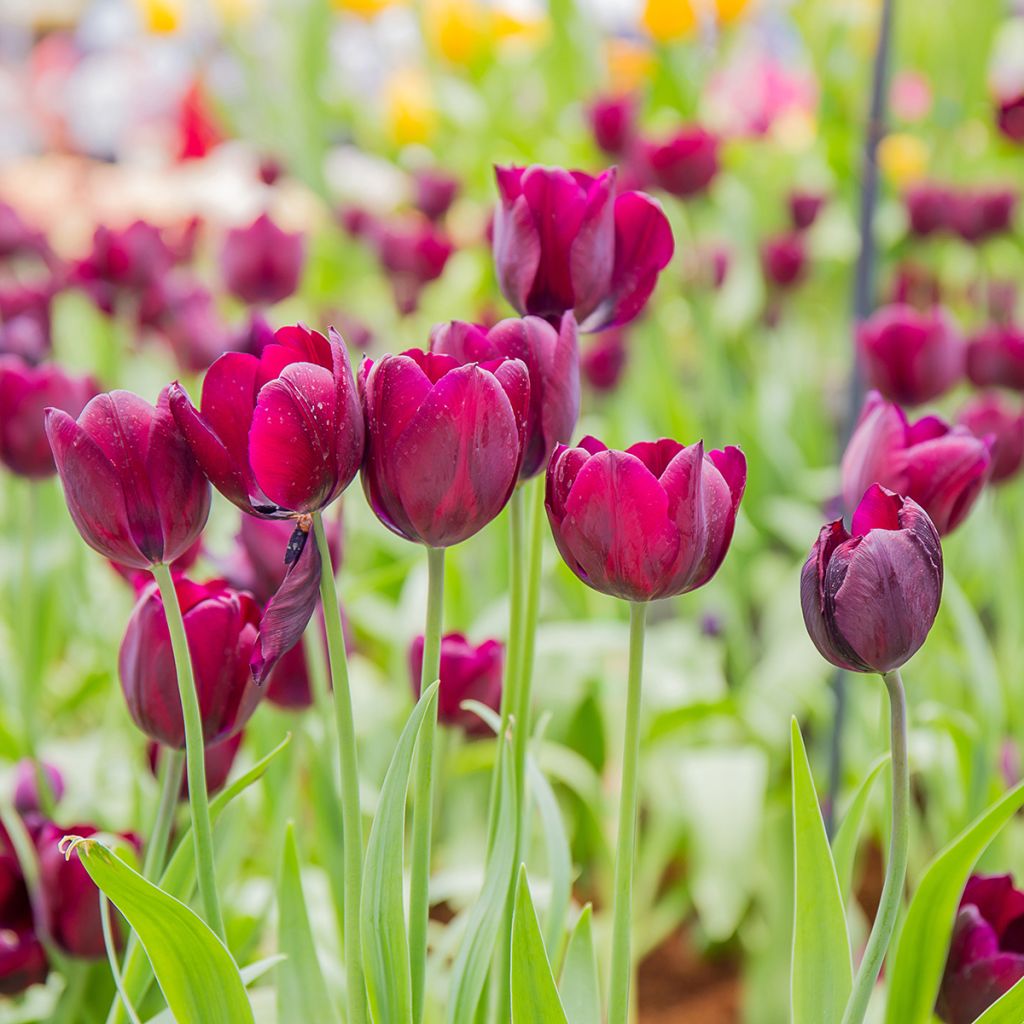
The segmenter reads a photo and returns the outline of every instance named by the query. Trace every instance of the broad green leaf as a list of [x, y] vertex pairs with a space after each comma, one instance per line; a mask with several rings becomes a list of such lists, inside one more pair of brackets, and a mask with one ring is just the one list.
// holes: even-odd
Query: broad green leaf
[[583, 909], [569, 939], [559, 990], [568, 1024], [594, 1024], [601, 1020], [600, 987], [592, 927], [592, 907], [588, 903]]
[[278, 920], [279, 948], [286, 958], [276, 972], [279, 1016], [282, 1021], [292, 1019], [338, 1024], [339, 1018], [323, 977], [311, 928], [302, 887], [300, 864], [293, 823], [289, 822], [286, 829], [283, 856], [278, 888]]
[[560, 949], [565, 926], [565, 919], [571, 899], [572, 877], [572, 860], [569, 843], [557, 798], [550, 784], [532, 756], [528, 754], [527, 769], [530, 789], [534, 797], [542, 828], [550, 879], [551, 892], [544, 930], [546, 947], [554, 952]]
[[795, 911], [791, 978], [792, 1024], [832, 1024], [841, 1020], [852, 985], [852, 971], [849, 938], [842, 897], [804, 745], [797, 722], [793, 718], [791, 726], [793, 821], [795, 865]]
[[832, 853], [844, 903], [849, 900], [854, 867], [862, 823], [876, 780], [891, 758], [888, 753], [875, 761], [858, 787], [843, 818], [842, 822], [832, 842]]
[[187, 906], [147, 881], [98, 840], [71, 838], [67, 842], [67, 855], [75, 852], [97, 886], [120, 911], [132, 927], [151, 962], [154, 974], [171, 1011], [178, 1021], [194, 1024], [253, 1024], [253, 1014], [241, 975], [229, 951], [211, 929]]
[[410, 716], [400, 737], [384, 780], [377, 811], [368, 840], [361, 903], [361, 929], [367, 988], [372, 1017], [379, 1024], [411, 1024], [413, 1012], [407, 926], [405, 918], [403, 872], [406, 799], [415, 746], [421, 725], [437, 699], [436, 681], [423, 694]]
[[447, 1019], [450, 1024], [460, 1024], [474, 1019], [486, 983], [509, 895], [509, 881], [513, 868], [516, 846], [516, 798], [514, 789], [510, 745], [507, 740], [501, 745], [501, 787], [498, 821], [492, 855], [487, 868], [481, 895], [471, 911], [452, 971]]
[[553, 976], [529, 890], [525, 865], [520, 865], [516, 890], [512, 934], [511, 997], [512, 1024], [568, 1024]]
[[926, 1024], [930, 1022], [946, 960], [951, 932], [960, 898], [974, 865], [994, 838], [1024, 804], [1024, 783], [1016, 787], [985, 812], [936, 856], [926, 870], [910, 904], [888, 972], [890, 980], [886, 1019], [887, 1024]]
[[973, 1024], [1020, 1024], [1024, 1019], [1024, 978], [1018, 982], [975, 1020]]
[[[285, 959], [282, 955], [274, 955], [255, 962], [240, 969], [240, 975], [247, 988], [266, 974]], [[166, 1009], [150, 1019], [145, 1024], [177, 1024], [175, 1018], [170, 1009]], [[250, 990], [250, 1001], [253, 1005], [254, 1011], [257, 997], [263, 990]]]

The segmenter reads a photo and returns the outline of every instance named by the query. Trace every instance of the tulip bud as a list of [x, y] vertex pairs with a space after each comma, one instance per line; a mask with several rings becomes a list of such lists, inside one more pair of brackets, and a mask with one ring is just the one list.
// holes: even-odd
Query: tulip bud
[[1012, 405], [998, 392], [976, 394], [960, 411], [958, 422], [979, 439], [988, 439], [991, 443], [992, 466], [990, 479], [994, 483], [1006, 481], [1016, 475], [1024, 462], [1024, 410], [1019, 405]]
[[799, 284], [806, 274], [807, 260], [805, 245], [800, 235], [794, 234], [786, 234], [767, 239], [762, 244], [760, 253], [763, 273], [768, 283], [781, 290], [788, 290]]
[[978, 243], [1012, 229], [1018, 197], [1016, 193], [1008, 189], [986, 189], [958, 195], [951, 209], [952, 228], [968, 243]]
[[967, 881], [953, 929], [949, 952], [936, 1007], [936, 1014], [947, 1024], [971, 1024], [1024, 976], [1024, 893], [1014, 887], [1011, 875], [993, 876], [974, 875]]
[[156, 563], [171, 563], [196, 542], [207, 521], [210, 507], [210, 488], [170, 413], [167, 390], [163, 391], [155, 408], [129, 391], [115, 391], [92, 398], [76, 421], [62, 410], [47, 408], [44, 423], [71, 516], [86, 543], [109, 559], [132, 568], [145, 569]]
[[999, 101], [997, 108], [997, 127], [1001, 134], [1010, 141], [1019, 144], [1024, 144], [1024, 93], [1017, 96]]
[[47, 356], [51, 349], [52, 304], [54, 296], [60, 288], [60, 281], [54, 276], [41, 284], [25, 284], [17, 282], [0, 285], [0, 322], [2, 326], [0, 351], [21, 357], [31, 364], [38, 363]]
[[939, 608], [943, 577], [942, 553], [938, 533], [921, 506], [876, 484], [868, 489], [852, 517], [851, 534], [839, 519], [823, 527], [801, 574], [801, 601], [806, 629], [819, 652], [832, 664], [849, 671], [887, 673], [902, 666], [922, 646]]
[[860, 419], [842, 459], [842, 488], [845, 507], [851, 511], [870, 484], [878, 483], [912, 499], [922, 506], [941, 535], [947, 535], [964, 520], [989, 478], [991, 470], [990, 441], [977, 439], [965, 427], [951, 427], [936, 416], [927, 416], [910, 425], [903, 411], [874, 391], [867, 396]]
[[290, 233], [279, 228], [264, 212], [249, 227], [232, 229], [227, 235], [221, 253], [221, 270], [227, 290], [242, 302], [254, 305], [272, 305], [292, 295], [298, 287], [305, 259], [305, 245], [302, 233]]
[[972, 383], [980, 387], [1000, 386], [1024, 392], [1024, 330], [1013, 324], [997, 324], [989, 327], [974, 336], [967, 348], [966, 366], [968, 376]]
[[431, 221], [436, 222], [442, 219], [450, 208], [458, 195], [461, 185], [459, 179], [439, 169], [424, 168], [413, 174], [413, 202], [416, 208]]
[[[438, 700], [438, 720], [445, 725], [460, 728], [470, 735], [491, 735], [491, 729], [476, 713], [462, 708], [461, 703], [472, 699], [497, 712], [500, 707], [502, 688], [504, 649], [501, 641], [491, 639], [475, 647], [460, 632], [444, 635], [441, 642]], [[419, 636], [413, 641], [409, 651], [410, 676], [414, 694], [418, 699], [420, 692], [424, 644], [424, 636]]]
[[530, 399], [529, 369], [517, 358], [462, 365], [450, 355], [410, 350], [397, 356], [386, 356], [375, 363], [365, 360], [359, 374], [367, 427], [367, 451], [362, 470], [363, 487], [373, 511], [386, 527], [403, 537], [435, 547], [446, 547], [468, 539], [496, 517], [511, 496], [521, 470]]
[[920, 404], [941, 396], [958, 382], [964, 373], [965, 359], [964, 343], [951, 318], [939, 307], [921, 313], [910, 306], [893, 305], [881, 308], [859, 326], [857, 340], [870, 384], [892, 401], [910, 405]]
[[615, 390], [628, 361], [628, 351], [624, 330], [620, 328], [611, 328], [594, 336], [581, 357], [581, 373], [588, 383], [595, 391], [604, 392]]
[[638, 102], [635, 96], [626, 94], [598, 98], [587, 108], [587, 115], [596, 144], [604, 152], [612, 156], [621, 156], [631, 148], [636, 135], [638, 111]]
[[6, 830], [0, 824], [0, 995], [10, 997], [18, 994], [35, 984], [44, 982], [49, 972], [46, 954], [36, 934], [30, 897], [21, 866]]
[[[250, 666], [260, 620], [259, 608], [248, 594], [237, 592], [218, 580], [201, 586], [181, 577], [174, 584], [182, 610], [202, 720], [204, 744], [211, 745], [232, 736], [246, 724], [263, 693], [253, 680]], [[182, 749], [185, 741], [184, 726], [172, 648], [163, 601], [155, 584], [142, 594], [129, 620], [119, 654], [119, 672], [123, 694], [135, 724], [150, 738], [169, 747]]]
[[419, 299], [425, 285], [440, 277], [454, 249], [452, 242], [445, 232], [425, 218], [407, 217], [385, 221], [375, 221], [369, 231], [369, 237], [376, 250], [378, 260], [389, 278], [398, 311], [403, 315], [409, 315], [418, 308]]
[[645, 140], [641, 143], [643, 161], [650, 179], [660, 188], [681, 199], [689, 198], [704, 192], [709, 188], [719, 169], [719, 138], [699, 125], [685, 126], [665, 141], [657, 142]]
[[[39, 813], [42, 808], [35, 765], [30, 759], [23, 759], [16, 765], [13, 803], [16, 811], [23, 816]], [[45, 775], [54, 803], [59, 802], [64, 792], [64, 782], [60, 771], [53, 765], [41, 762], [40, 767]]]
[[[225, 785], [243, 739], [243, 732], [240, 731], [234, 735], [217, 743], [206, 745], [204, 749], [205, 778], [208, 795], [213, 795]], [[159, 767], [159, 759], [162, 749], [159, 743], [151, 741], [147, 746], [147, 760], [150, 770], [156, 774]], [[179, 801], [187, 802], [189, 795], [187, 772], [182, 778], [179, 794]]]
[[715, 574], [727, 552], [746, 481], [746, 460], [735, 446], [705, 454], [702, 442], [686, 447], [671, 439], [637, 443], [625, 451], [608, 450], [597, 438], [585, 437], [575, 449], [559, 445], [548, 467], [545, 504], [555, 540], [563, 559], [581, 580], [600, 592], [631, 601], [645, 601], [684, 593], [705, 585]]
[[794, 230], [801, 231], [809, 229], [815, 222], [827, 200], [826, 196], [818, 193], [795, 191], [789, 196], [789, 211]]
[[953, 203], [953, 196], [948, 188], [932, 183], [920, 183], [909, 189], [904, 196], [904, 200], [911, 233], [921, 238], [930, 236], [949, 228], [951, 223], [951, 211]]

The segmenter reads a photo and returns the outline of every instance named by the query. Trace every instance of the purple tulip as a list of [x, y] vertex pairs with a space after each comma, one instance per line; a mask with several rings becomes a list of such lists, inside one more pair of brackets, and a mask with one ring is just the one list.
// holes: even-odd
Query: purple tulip
[[1013, 190], [993, 188], [959, 194], [956, 198], [951, 208], [951, 227], [964, 241], [975, 244], [1012, 230], [1018, 198]]
[[689, 198], [705, 192], [710, 186], [719, 169], [719, 153], [720, 141], [717, 136], [697, 124], [682, 128], [664, 141], [641, 140], [641, 152], [646, 174], [656, 186], [681, 199]]
[[497, 516], [512, 494], [522, 466], [530, 399], [529, 370], [519, 359], [506, 359], [462, 365], [449, 355], [411, 350], [396, 356], [385, 356], [376, 363], [365, 360], [360, 372], [367, 431], [367, 447], [362, 473], [363, 487], [373, 511], [387, 527], [404, 538], [436, 547], [447, 547], [471, 537]]
[[[29, 759], [23, 759], [16, 765], [13, 803], [16, 811], [23, 816], [37, 814], [42, 810], [35, 764]], [[59, 802], [64, 792], [64, 781], [60, 772], [53, 764], [41, 763], [40, 767], [45, 775], [54, 803]]]
[[1011, 404], [1000, 392], [984, 392], [972, 397], [959, 413], [958, 423], [967, 428], [977, 438], [990, 440], [992, 460], [991, 483], [1003, 482], [1017, 475], [1024, 463], [1024, 412], [1019, 403]]
[[15, 208], [7, 203], [0, 201], [0, 261], [4, 262], [17, 259], [38, 257], [50, 264], [53, 259], [53, 254], [44, 234], [27, 224]]
[[789, 198], [789, 211], [793, 228], [798, 231], [804, 231], [808, 229], [814, 224], [827, 201], [827, 197], [820, 193], [801, 191], [794, 191]]
[[272, 305], [292, 295], [298, 287], [305, 259], [305, 244], [303, 234], [283, 231], [264, 212], [248, 227], [233, 229], [227, 233], [221, 253], [221, 270], [227, 290], [244, 303], [255, 305]]
[[769, 238], [763, 241], [760, 251], [762, 270], [766, 280], [770, 285], [780, 290], [788, 290], [797, 286], [806, 277], [807, 265], [807, 256], [805, 243], [801, 235], [794, 233], [787, 233]]
[[939, 306], [922, 313], [910, 306], [892, 305], [880, 308], [858, 327], [857, 342], [870, 384], [892, 401], [910, 405], [917, 405], [939, 397], [952, 388], [963, 377], [965, 366], [964, 342], [952, 319]]
[[461, 184], [458, 178], [442, 170], [433, 168], [422, 168], [413, 174], [413, 205], [432, 222], [440, 221], [449, 210], [459, 193]]
[[911, 233], [921, 239], [948, 229], [951, 225], [951, 213], [954, 202], [954, 196], [949, 188], [933, 183], [920, 183], [910, 188], [903, 196]]
[[593, 336], [588, 346], [581, 356], [581, 371], [588, 384], [596, 391], [603, 392], [613, 391], [617, 386], [628, 362], [628, 352], [625, 333], [622, 328], [612, 328]]
[[801, 574], [801, 602], [806, 628], [818, 651], [831, 663], [848, 671], [885, 673], [903, 666], [922, 645], [938, 612], [944, 575], [939, 535], [923, 508], [875, 483], [866, 492], [853, 514], [850, 533], [840, 518], [823, 527]]
[[527, 479], [542, 471], [555, 445], [569, 440], [578, 420], [580, 400], [579, 359], [577, 328], [573, 314], [564, 313], [559, 331], [538, 316], [504, 320], [489, 329], [457, 320], [436, 326], [431, 333], [430, 351], [451, 355], [461, 363], [478, 362], [507, 358], [521, 360], [527, 367], [530, 377], [530, 402], [527, 422], [525, 446], [520, 478]]
[[967, 374], [972, 383], [980, 387], [1000, 386], [1024, 392], [1024, 330], [1013, 324], [993, 324], [973, 337], [968, 345], [966, 360]]
[[935, 1011], [946, 1024], [971, 1024], [1024, 976], [1024, 893], [1014, 887], [1011, 875], [993, 876], [974, 875], [967, 881], [953, 929], [948, 957]]
[[702, 441], [688, 447], [670, 439], [637, 443], [625, 451], [609, 450], [594, 437], [585, 437], [575, 449], [559, 445], [547, 469], [546, 509], [558, 548], [566, 563], [581, 580], [600, 592], [636, 602], [682, 594], [704, 585], [714, 576], [727, 552], [746, 481], [746, 460], [736, 446], [705, 454]]
[[441, 276], [454, 249], [450, 236], [423, 216], [407, 216], [388, 220], [373, 220], [368, 230], [368, 237], [376, 251], [378, 260], [389, 278], [398, 311], [403, 315], [409, 315], [418, 308], [420, 296], [425, 286]]
[[1024, 92], [1016, 96], [999, 102], [997, 112], [997, 126], [1001, 134], [1010, 141], [1019, 144], [1024, 144]]
[[[244, 732], [240, 731], [230, 737], [215, 744], [209, 744], [204, 747], [204, 761], [207, 792], [211, 796], [223, 788], [230, 773], [243, 739]], [[161, 745], [152, 740], [147, 746], [147, 760], [151, 771], [155, 774], [158, 770]], [[184, 773], [178, 797], [181, 802], [187, 802], [189, 795], [187, 773]]]
[[964, 520], [990, 476], [992, 459], [989, 439], [980, 440], [964, 427], [952, 427], [936, 416], [927, 416], [911, 424], [898, 406], [887, 401], [876, 391], [867, 396], [859, 422], [850, 440], [842, 461], [842, 488], [845, 507], [852, 510], [869, 485], [876, 483], [911, 498], [923, 507], [941, 535], [947, 535]]
[[[462, 702], [469, 700], [477, 701], [497, 713], [501, 702], [504, 655], [504, 646], [499, 640], [490, 639], [475, 647], [460, 633], [450, 633], [443, 637], [441, 643], [438, 701], [438, 720], [443, 724], [461, 729], [469, 735], [478, 736], [491, 735], [491, 729], [476, 713], [462, 708]], [[418, 698], [420, 693], [424, 640], [422, 635], [413, 641], [409, 651], [410, 676], [414, 695]]]
[[97, 396], [88, 403], [77, 420], [55, 408], [46, 409], [45, 426], [72, 519], [86, 543], [111, 560], [130, 568], [145, 569], [156, 563], [171, 563], [195, 543], [206, 523], [210, 507], [210, 488], [171, 415], [166, 388], [155, 408], [131, 392], [115, 391]]
[[31, 986], [45, 981], [48, 973], [48, 963], [45, 951], [36, 933], [31, 900], [22, 869], [6, 829], [0, 824], [0, 996], [11, 997], [19, 994]]
[[600, 97], [593, 101], [587, 109], [587, 116], [595, 142], [602, 151], [612, 156], [622, 156], [630, 150], [636, 137], [639, 104], [636, 96], [627, 94]]
[[10, 283], [0, 285], [0, 352], [19, 355], [31, 363], [38, 363], [48, 355], [52, 347], [51, 328], [53, 298], [60, 286], [55, 277], [45, 282], [32, 284]]
[[559, 319], [567, 310], [573, 310], [582, 330], [593, 331], [627, 323], [639, 314], [654, 288], [658, 274], [671, 259], [674, 246], [670, 226], [658, 202], [640, 191], [615, 194], [616, 173], [614, 167], [595, 178], [582, 173], [536, 165], [528, 167], [497, 167], [496, 172], [501, 201], [494, 220], [493, 250], [501, 292], [519, 313]]

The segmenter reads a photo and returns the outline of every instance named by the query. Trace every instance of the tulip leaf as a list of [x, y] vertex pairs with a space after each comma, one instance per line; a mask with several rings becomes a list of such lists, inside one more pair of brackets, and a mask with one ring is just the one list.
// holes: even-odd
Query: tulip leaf
[[569, 1024], [553, 976], [529, 889], [525, 865], [521, 865], [516, 889], [512, 933], [511, 996], [512, 1024]]
[[852, 969], [848, 931], [842, 896], [799, 726], [794, 718], [791, 728], [793, 817], [795, 868], [795, 912], [791, 976], [792, 1024], [832, 1024], [841, 1020], [852, 985]]
[[600, 988], [592, 925], [592, 907], [588, 903], [583, 909], [570, 936], [561, 977], [560, 995], [569, 1024], [592, 1024], [601, 1020]]
[[932, 1013], [941, 981], [958, 904], [974, 865], [997, 835], [1024, 804], [1024, 782], [1009, 792], [980, 816], [934, 858], [926, 870], [909, 906], [888, 974], [890, 981], [886, 1018], [887, 1024], [926, 1024], [932, 1020]]
[[973, 1024], [1020, 1024], [1024, 1019], [1024, 978], [1015, 984], [975, 1020]]
[[[285, 960], [285, 956], [275, 955], [260, 960], [241, 968], [239, 972], [244, 984], [248, 987], [265, 975], [276, 966]], [[146, 1024], [177, 1024], [174, 1016], [170, 1009], [165, 1009], [147, 1021]], [[254, 999], [262, 989], [250, 990], [250, 1002]]]
[[862, 823], [876, 780], [891, 759], [890, 754], [886, 754], [876, 760], [858, 787], [854, 795], [832, 842], [832, 854], [845, 905], [850, 896], [853, 873]]
[[530, 789], [535, 800], [544, 839], [550, 878], [551, 892], [544, 930], [546, 947], [552, 950], [560, 950], [565, 924], [565, 919], [571, 899], [572, 875], [572, 861], [569, 843], [557, 798], [548, 780], [537, 764], [536, 759], [528, 755], [527, 768]]
[[279, 948], [286, 958], [276, 972], [279, 1020], [294, 1019], [338, 1024], [339, 1016], [331, 1000], [321, 970], [315, 941], [311, 929], [302, 887], [300, 863], [293, 825], [290, 821], [286, 828], [283, 856], [278, 888], [278, 918]]
[[437, 701], [437, 682], [425, 690], [403, 729], [384, 780], [379, 803], [368, 841], [361, 904], [361, 929], [368, 996], [373, 1019], [379, 1024], [411, 1024], [413, 1017], [409, 947], [404, 905], [403, 871], [406, 800], [414, 752], [421, 725]]
[[66, 839], [68, 856], [76, 854], [94, 882], [129, 922], [149, 958], [156, 979], [175, 1019], [193, 1024], [252, 1024], [254, 1017], [240, 972], [229, 951], [212, 930], [187, 906], [146, 880], [98, 840], [70, 837]]

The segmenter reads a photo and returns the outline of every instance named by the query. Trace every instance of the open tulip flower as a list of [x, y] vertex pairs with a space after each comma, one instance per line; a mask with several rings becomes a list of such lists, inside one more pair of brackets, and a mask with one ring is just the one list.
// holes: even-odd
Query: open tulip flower
[[642, 140], [641, 145], [644, 174], [658, 187], [679, 198], [685, 199], [701, 194], [709, 188], [719, 169], [719, 138], [699, 125], [683, 127], [665, 141]]
[[970, 399], [958, 414], [958, 423], [968, 429], [976, 437], [990, 442], [992, 459], [991, 480], [992, 484], [1004, 482], [1016, 476], [1024, 463], [1024, 410], [1019, 403], [1013, 403], [997, 391], [979, 393]]
[[1014, 324], [993, 324], [972, 337], [968, 346], [966, 362], [968, 376], [971, 382], [980, 387], [1003, 387], [1024, 392], [1024, 330]]

